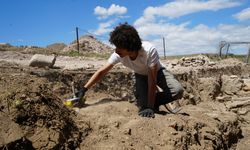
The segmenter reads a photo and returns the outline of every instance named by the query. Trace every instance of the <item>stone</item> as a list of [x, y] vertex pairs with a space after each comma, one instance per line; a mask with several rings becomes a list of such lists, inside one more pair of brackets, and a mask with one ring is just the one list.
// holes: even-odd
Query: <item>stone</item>
[[49, 56], [40, 54], [37, 54], [33, 55], [29, 62], [29, 66], [34, 67], [48, 67], [52, 68], [54, 65], [56, 60], [56, 56], [55, 55], [51, 55]]

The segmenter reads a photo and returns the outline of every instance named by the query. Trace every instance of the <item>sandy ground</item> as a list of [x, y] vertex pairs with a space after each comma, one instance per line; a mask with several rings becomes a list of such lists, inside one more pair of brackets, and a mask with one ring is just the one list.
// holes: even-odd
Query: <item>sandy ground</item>
[[[1, 81], [0, 79], [1, 101], [0, 121], [1, 129], [0, 148], [11, 149], [94, 149], [102, 150], [119, 149], [149, 150], [168, 149], [234, 149], [241, 150], [247, 149], [250, 144], [249, 110], [250, 98], [250, 89], [248, 92], [249, 73], [248, 66], [230, 61], [227, 67], [225, 62], [221, 62], [224, 66], [216, 66], [205, 68], [202, 66], [196, 68], [192, 67], [181, 67], [177, 68], [169, 65], [170, 62], [165, 61], [166, 66], [170, 68], [181, 82], [185, 89], [184, 97], [179, 101], [182, 106], [182, 110], [177, 114], [171, 114], [163, 107], [159, 108], [161, 113], [157, 114], [155, 118], [142, 118], [138, 116], [136, 107], [133, 101], [131, 75], [129, 71], [124, 71], [122, 67], [118, 66], [116, 72], [114, 70], [109, 74], [99, 83], [89, 90], [86, 96], [86, 102], [83, 107], [71, 108], [66, 108], [62, 103], [71, 93], [71, 82], [73, 81], [79, 84], [85, 83], [92, 74], [95, 69], [103, 65], [107, 60], [96, 60], [83, 58], [57, 57], [54, 69], [44, 68], [28, 67], [29, 61], [33, 55], [7, 51], [0, 51], [0, 55]], [[219, 72], [225, 76], [218, 76]]]
[[[56, 59], [56, 61], [54, 67], [59, 67], [65, 69], [74, 70], [72, 69], [87, 68], [98, 68], [104, 64], [105, 62], [106, 64], [106, 60], [100, 59], [81, 58], [72, 57], [62, 56], [58, 56]], [[7, 51], [0, 51], [0, 61], [14, 62], [21, 65], [26, 66], [28, 66], [31, 58], [32, 58], [33, 55], [31, 54], [24, 54], [19, 52]]]

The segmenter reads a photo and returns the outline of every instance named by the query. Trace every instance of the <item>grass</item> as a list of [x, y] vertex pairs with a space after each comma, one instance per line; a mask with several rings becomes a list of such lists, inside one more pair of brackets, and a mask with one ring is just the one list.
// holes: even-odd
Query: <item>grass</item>
[[68, 56], [73, 57], [79, 57], [80, 55], [81, 54], [77, 52], [79, 51], [71, 51], [65, 54]]
[[19, 46], [20, 47], [9, 45], [11, 44], [7, 44], [3, 45], [0, 45], [0, 51], [12, 51], [24, 53], [35, 54], [40, 54], [49, 55], [54, 54], [60, 56], [60, 55], [62, 56], [79, 57], [86, 57], [100, 59], [108, 59], [112, 52], [108, 53], [105, 53], [91, 52], [88, 50], [84, 51], [80, 51], [80, 53], [77, 52], [79, 51], [73, 50], [69, 50], [71, 51], [63, 52], [62, 50], [48, 49], [50, 48], [37, 47]]
[[88, 52], [83, 55], [86, 57], [97, 58], [108, 59], [111, 54], [112, 53], [96, 53], [92, 52]]
[[89, 58], [104, 59], [108, 59], [111, 54], [112, 53], [105, 53], [89, 52], [82, 52], [78, 53], [78, 51], [73, 51], [73, 50], [68, 52], [62, 53], [61, 54], [61, 55], [73, 57], [85, 57]]
[[[247, 57], [246, 55], [239, 55], [231, 54], [227, 54], [229, 55], [225, 58], [235, 58], [243, 62], [246, 62], [247, 60], [246, 61]], [[250, 63], [250, 58], [248, 58], [248, 63]], [[224, 55], [224, 57], [225, 57], [225, 56]]]

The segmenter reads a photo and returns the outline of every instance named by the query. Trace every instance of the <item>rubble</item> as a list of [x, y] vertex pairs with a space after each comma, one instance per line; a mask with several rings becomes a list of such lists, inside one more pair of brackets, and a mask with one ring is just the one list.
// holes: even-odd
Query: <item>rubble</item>
[[188, 67], [194, 67], [206, 65], [212, 66], [216, 64], [215, 62], [211, 62], [209, 58], [207, 56], [201, 55], [197, 55], [199, 56], [189, 57], [184, 57], [180, 59], [177, 63], [177, 65]]

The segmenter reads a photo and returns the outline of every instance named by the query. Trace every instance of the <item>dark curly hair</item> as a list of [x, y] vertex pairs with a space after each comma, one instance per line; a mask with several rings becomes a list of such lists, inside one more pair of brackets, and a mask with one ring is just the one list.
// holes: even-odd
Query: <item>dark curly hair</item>
[[117, 47], [115, 48], [123, 48], [128, 50], [129, 51], [139, 51], [141, 48], [142, 43], [138, 33], [136, 29], [132, 26], [127, 23], [123, 23], [125, 24], [120, 24], [114, 28], [115, 29], [111, 32], [110, 33], [110, 37], [109, 42], [114, 45]]

